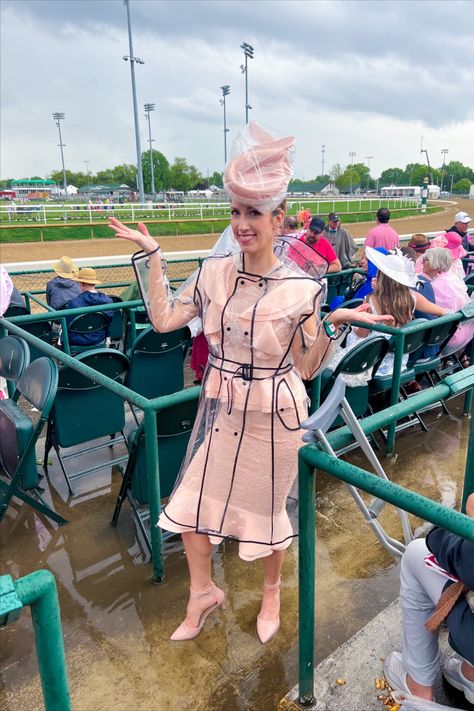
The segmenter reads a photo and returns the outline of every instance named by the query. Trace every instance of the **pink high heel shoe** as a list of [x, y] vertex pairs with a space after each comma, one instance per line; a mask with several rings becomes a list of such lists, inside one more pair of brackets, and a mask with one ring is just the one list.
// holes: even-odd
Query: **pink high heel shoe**
[[[257, 617], [257, 621], [256, 625], [257, 635], [262, 644], [264, 644], [270, 640], [276, 633], [280, 626], [280, 617], [275, 618], [270, 620], [262, 618], [260, 613]], [[279, 590], [281, 585], [281, 578], [276, 584], [270, 584], [264, 581], [264, 590]]]
[[198, 626], [194, 627], [188, 625], [185, 620], [183, 621], [171, 636], [169, 640], [176, 641], [183, 641], [190, 640], [198, 636], [206, 619], [213, 611], [219, 607], [225, 610], [225, 593], [213, 583], [207, 589], [200, 591], [196, 591], [190, 590], [190, 600], [196, 601], [212, 594], [216, 600], [211, 605], [203, 610], [200, 615]]

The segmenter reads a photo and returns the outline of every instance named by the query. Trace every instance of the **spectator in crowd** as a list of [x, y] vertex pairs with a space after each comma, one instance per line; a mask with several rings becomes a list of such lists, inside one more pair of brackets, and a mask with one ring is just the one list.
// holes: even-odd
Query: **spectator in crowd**
[[[444, 248], [449, 251], [451, 258], [451, 271], [459, 277], [463, 281], [465, 276], [464, 267], [461, 260], [467, 253], [462, 246], [461, 241], [461, 237], [456, 233], [446, 233], [443, 235], [439, 235], [430, 241], [430, 249], [439, 248]], [[417, 273], [423, 273], [423, 255], [417, 259], [415, 267]]]
[[351, 236], [341, 225], [340, 219], [338, 215], [333, 212], [328, 215], [328, 225], [325, 232], [325, 236], [335, 251], [343, 269], [351, 268], [352, 264], [352, 258], [357, 250], [357, 246], [354, 240]]
[[395, 230], [389, 226], [390, 212], [388, 208], [381, 208], [377, 211], [376, 216], [377, 226], [369, 230], [365, 239], [364, 246], [373, 248], [382, 247], [389, 251], [399, 246], [399, 236]]
[[415, 250], [411, 247], [409, 246], [405, 246], [401, 248], [401, 252], [403, 256], [407, 257], [409, 259], [415, 264], [417, 259], [417, 254]]
[[453, 232], [458, 234], [462, 239], [462, 246], [467, 251], [474, 251], [474, 246], [471, 242], [471, 237], [468, 232], [471, 220], [470, 216], [465, 212], [461, 211], [456, 213], [453, 226], [446, 230], [446, 232], [451, 233]]
[[58, 262], [52, 265], [52, 269], [56, 272], [56, 276], [47, 282], [46, 289], [46, 303], [54, 309], [59, 309], [72, 299], [80, 294], [80, 287], [75, 278], [78, 268], [70, 257], [64, 255]]
[[334, 249], [325, 237], [325, 224], [324, 220], [318, 217], [313, 217], [311, 220], [307, 230], [300, 239], [308, 245], [328, 262], [328, 273], [341, 271], [341, 264]]
[[[109, 303], [113, 303], [111, 297], [95, 288], [99, 280], [94, 269], [90, 268], [82, 268], [74, 278], [80, 287], [80, 294], [67, 303], [67, 308], [70, 309]], [[104, 341], [107, 336], [108, 328], [104, 328], [90, 333], [73, 333], [69, 334], [69, 341], [71, 345], [95, 345]], [[109, 325], [114, 312], [109, 311], [103, 312], [109, 320]], [[70, 316], [65, 319], [69, 328], [69, 326], [74, 317]]]
[[430, 242], [425, 234], [417, 233], [412, 235], [411, 239], [407, 246], [414, 250], [417, 254], [417, 256], [422, 256], [430, 246]]
[[[467, 701], [474, 705], [474, 614], [473, 610], [474, 574], [474, 543], [439, 527], [434, 527], [425, 539], [419, 538], [409, 543], [402, 558], [400, 578], [400, 600], [403, 634], [403, 652], [390, 652], [385, 661], [384, 670], [386, 678], [392, 689], [427, 700], [433, 700], [434, 688], [439, 662], [438, 630], [442, 622], [446, 623], [449, 633], [449, 641], [455, 652], [447, 657], [443, 656], [441, 662], [442, 672], [448, 683], [463, 692]], [[474, 519], [474, 493], [470, 493], [466, 505], [466, 514]]]
[[13, 289], [13, 283], [6, 269], [3, 265], [0, 265], [0, 316], [2, 316], [7, 310], [10, 304], [11, 297]]
[[285, 236], [299, 237], [301, 233], [298, 224], [298, 220], [296, 216], [285, 216], [283, 223], [282, 234]]

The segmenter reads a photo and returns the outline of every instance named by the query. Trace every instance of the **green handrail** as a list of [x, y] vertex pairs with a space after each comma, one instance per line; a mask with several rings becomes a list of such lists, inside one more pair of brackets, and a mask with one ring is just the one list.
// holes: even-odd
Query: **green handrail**
[[[192, 400], [197, 399], [201, 390], [199, 386], [191, 387], [175, 393], [151, 399], [147, 399], [74, 358], [26, 332], [8, 319], [0, 318], [0, 332], [8, 331], [22, 338], [27, 342], [42, 351], [48, 356], [57, 360], [116, 394], [124, 400], [130, 402], [144, 412], [145, 424], [145, 444], [148, 478], [150, 510], [152, 524], [150, 530], [152, 556], [153, 578], [154, 582], [162, 582], [164, 578], [164, 568], [161, 544], [161, 529], [152, 523], [157, 520], [160, 509], [161, 498], [160, 493], [158, 449], [156, 423], [156, 413], [172, 406]], [[24, 319], [29, 317], [23, 316], [14, 318]], [[69, 311], [78, 311], [74, 309]]]
[[67, 675], [59, 604], [55, 579], [50, 571], [40, 570], [14, 581], [9, 575], [0, 577], [0, 614], [3, 624], [9, 624], [18, 618], [23, 607], [30, 606], [35, 636], [35, 644], [43, 695], [46, 711], [70, 711], [71, 705]]
[[[316, 541], [315, 518], [315, 468], [320, 469], [358, 488], [474, 542], [474, 519], [446, 507], [419, 494], [328, 454], [315, 445], [306, 445], [299, 450], [299, 635], [299, 701], [303, 704], [314, 704], [315, 564], [315, 545]], [[438, 400], [474, 388], [474, 365], [466, 370], [451, 376], [438, 385], [360, 421], [363, 431], [368, 433]], [[462, 508], [464, 512], [467, 496], [474, 491], [474, 417], [471, 418], [468, 448], [463, 489]], [[353, 439], [348, 427], [344, 427], [327, 436], [334, 450]], [[470, 415], [474, 415], [474, 407]]]

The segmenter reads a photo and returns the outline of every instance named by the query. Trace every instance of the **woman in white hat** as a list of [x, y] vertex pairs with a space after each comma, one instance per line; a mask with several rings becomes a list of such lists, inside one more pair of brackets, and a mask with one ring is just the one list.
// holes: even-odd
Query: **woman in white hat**
[[46, 289], [46, 303], [54, 309], [58, 309], [71, 300], [80, 294], [80, 284], [74, 279], [78, 272], [78, 268], [71, 258], [67, 256], [63, 256], [58, 262], [52, 265], [52, 269], [56, 272], [56, 276], [47, 282]]
[[165, 332], [177, 329], [200, 315], [210, 352], [196, 422], [178, 482], [159, 519], [161, 528], [182, 534], [190, 575], [190, 593], [186, 617], [170, 639], [180, 641], [197, 637], [208, 614], [225, 602], [225, 594], [211, 581], [211, 547], [227, 537], [239, 541], [239, 556], [246, 561], [262, 559], [264, 574], [263, 600], [257, 619], [257, 633], [262, 644], [269, 640], [279, 628], [281, 570], [286, 549], [294, 536], [285, 503], [297, 472], [297, 452], [301, 444], [300, 422], [307, 416], [307, 395], [301, 378], [311, 378], [318, 371], [343, 333], [345, 322], [361, 319], [369, 325], [388, 318], [368, 313], [366, 305], [358, 311], [342, 309], [329, 315], [324, 323], [318, 320], [323, 285], [287, 262], [281, 249], [278, 257], [273, 246], [280, 234], [285, 212], [285, 196], [292, 173], [291, 156], [295, 140], [291, 137], [277, 139], [252, 122], [240, 135], [240, 145], [225, 169], [224, 184], [231, 197], [231, 224], [238, 247], [236, 253], [208, 258], [179, 293], [172, 297], [166, 287], [159, 248], [142, 223], [135, 231], [111, 217], [110, 224], [117, 236], [134, 241], [145, 254], [133, 261], [149, 268], [142, 270], [149, 278], [149, 294], [143, 294], [156, 330]]

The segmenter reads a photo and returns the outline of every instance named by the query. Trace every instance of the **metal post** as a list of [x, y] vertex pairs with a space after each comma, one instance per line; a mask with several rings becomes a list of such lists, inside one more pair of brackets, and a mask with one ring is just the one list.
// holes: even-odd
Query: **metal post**
[[55, 578], [48, 570], [39, 570], [14, 582], [15, 590], [23, 605], [30, 605], [35, 635], [35, 643], [39, 669], [46, 711], [69, 711], [71, 707], [67, 676], [59, 605]]
[[223, 131], [224, 133], [224, 164], [228, 163], [227, 162], [227, 134], [229, 130], [227, 127], [226, 118], [226, 97], [230, 92], [230, 86], [228, 85], [221, 86], [222, 94], [222, 98], [220, 102], [223, 107], [223, 111], [224, 127]]
[[446, 155], [449, 151], [450, 150], [445, 148], [440, 150], [443, 155], [443, 159], [442, 168], [441, 178], [440, 193], [443, 192], [443, 185], [444, 175], [445, 161]]
[[350, 152], [349, 155], [351, 159], [351, 166], [350, 185], [350, 193], [352, 196], [353, 182], [353, 166], [354, 158], [356, 155], [356, 153], [354, 152]]
[[250, 44], [243, 42], [240, 47], [244, 51], [245, 59], [245, 65], [241, 65], [241, 70], [245, 75], [245, 110], [246, 124], [248, 124], [248, 111], [253, 107], [249, 105], [248, 96], [248, 58], [253, 59], [254, 55], [254, 48]]
[[65, 114], [63, 113], [56, 112], [51, 115], [55, 121], [58, 128], [59, 136], [60, 143], [59, 144], [61, 155], [62, 166], [63, 174], [63, 185], [65, 196], [67, 198], [67, 181], [65, 168], [63, 148], [66, 145], [62, 143], [62, 138], [60, 122], [65, 119]]
[[134, 56], [130, 13], [129, 0], [123, 0], [127, 11], [128, 36], [129, 40], [129, 55], [123, 56], [124, 61], [130, 60], [131, 79], [132, 89], [132, 95], [134, 119], [137, 160], [137, 183], [140, 203], [144, 203], [143, 174], [142, 174], [141, 151], [137, 102], [135, 78], [135, 63], [144, 64], [143, 60]]
[[156, 412], [147, 408], [144, 413], [145, 427], [146, 455], [146, 462], [148, 477], [148, 485], [150, 516], [150, 533], [152, 554], [153, 582], [160, 583], [164, 581], [164, 569], [162, 549], [162, 535], [161, 528], [156, 525], [160, 512], [160, 488], [157, 433]]
[[308, 705], [314, 703], [313, 691], [314, 687], [314, 647], [315, 613], [315, 480], [313, 470], [299, 453], [298, 462], [299, 492], [299, 634], [299, 703]]
[[150, 168], [151, 172], [151, 193], [154, 197], [155, 193], [154, 169], [153, 158], [152, 144], [153, 140], [151, 134], [151, 123], [150, 112], [155, 110], [155, 104], [151, 103], [144, 104], [146, 114], [145, 114], [148, 121], [149, 135]]
[[429, 180], [426, 176], [423, 180], [421, 188], [421, 213], [426, 213], [427, 206], [428, 188]]
[[[395, 336], [396, 340], [395, 343], [392, 382], [392, 387], [390, 393], [390, 405], [394, 405], [398, 402], [400, 389], [402, 364], [404, 346], [405, 334], [401, 332]], [[386, 451], [387, 455], [394, 455], [396, 432], [396, 421], [395, 421], [388, 425]]]
[[366, 157], [368, 168], [367, 186], [367, 190], [371, 189], [370, 188], [370, 166], [371, 160], [375, 157], [371, 155]]
[[88, 179], [88, 183], [89, 197], [91, 194], [91, 186], [90, 175], [89, 166], [90, 162], [89, 160], [85, 160], [83, 161], [86, 166], [86, 174]]
[[474, 492], [474, 400], [472, 397], [472, 388], [469, 392], [471, 393], [471, 397], [470, 426], [467, 451], [464, 482], [461, 509], [462, 513], [466, 513], [466, 503], [468, 496]]
[[322, 144], [321, 151], [322, 158], [321, 161], [321, 176], [324, 176], [325, 158], [325, 144]]

